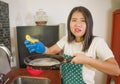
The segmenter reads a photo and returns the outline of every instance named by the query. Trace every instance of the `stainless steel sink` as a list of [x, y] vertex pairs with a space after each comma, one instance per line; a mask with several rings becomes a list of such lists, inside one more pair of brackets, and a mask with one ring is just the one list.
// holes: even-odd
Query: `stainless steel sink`
[[10, 84], [50, 84], [50, 80], [46, 78], [33, 77], [25, 76], [21, 76], [16, 78], [12, 81], [12, 83]]

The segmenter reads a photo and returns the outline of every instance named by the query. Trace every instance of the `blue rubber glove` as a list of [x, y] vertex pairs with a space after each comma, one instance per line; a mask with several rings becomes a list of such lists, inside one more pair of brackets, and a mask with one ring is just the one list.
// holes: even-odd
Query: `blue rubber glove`
[[30, 53], [34, 52], [39, 53], [43, 53], [47, 50], [46, 49], [43, 43], [39, 41], [34, 43], [29, 42], [31, 41], [25, 40], [24, 43], [26, 47], [29, 51]]

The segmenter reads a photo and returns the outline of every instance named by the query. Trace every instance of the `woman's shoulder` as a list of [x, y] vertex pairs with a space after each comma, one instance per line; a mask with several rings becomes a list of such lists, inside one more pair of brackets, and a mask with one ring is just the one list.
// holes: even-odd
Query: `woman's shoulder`
[[67, 41], [67, 35], [66, 35], [61, 38], [60, 39], [57, 43], [61, 44], [62, 43], [66, 43]]
[[93, 39], [93, 41], [100, 41], [105, 40], [103, 38], [99, 36], [95, 36]]
[[57, 43], [58, 46], [62, 49], [63, 49], [64, 45], [67, 44], [67, 36], [66, 35], [62, 37]]
[[99, 36], [95, 36], [93, 39], [92, 43], [95, 44], [103, 44], [107, 42], [104, 40], [105, 39]]
[[61, 38], [62, 39], [67, 40], [68, 36], [66, 35]]

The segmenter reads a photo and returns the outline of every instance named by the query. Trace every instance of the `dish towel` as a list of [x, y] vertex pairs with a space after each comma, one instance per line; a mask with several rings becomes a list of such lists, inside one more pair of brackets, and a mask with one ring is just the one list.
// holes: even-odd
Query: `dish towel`
[[[67, 63], [63, 63], [61, 66], [61, 70], [62, 76], [63, 84], [86, 84], [83, 79], [82, 76], [82, 69], [83, 65], [81, 64], [77, 64]], [[64, 54], [64, 59], [68, 59], [72, 57], [71, 56], [65, 55]]]

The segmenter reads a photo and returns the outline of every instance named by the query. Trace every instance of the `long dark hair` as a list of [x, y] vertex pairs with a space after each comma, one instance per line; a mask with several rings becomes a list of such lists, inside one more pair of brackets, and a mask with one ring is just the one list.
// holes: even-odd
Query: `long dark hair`
[[82, 51], [85, 51], [83, 52], [87, 51], [91, 43], [94, 36], [93, 35], [93, 21], [92, 16], [89, 10], [86, 8], [82, 6], [77, 6], [79, 7], [74, 7], [71, 11], [68, 17], [67, 23], [68, 33], [68, 41], [69, 43], [73, 41], [74, 39], [75, 41], [75, 37], [72, 33], [70, 29], [70, 24], [71, 18], [73, 13], [77, 11], [81, 12], [85, 18], [86, 26], [86, 28], [87, 26], [86, 31], [83, 37], [84, 42], [83, 43], [83, 47]]

